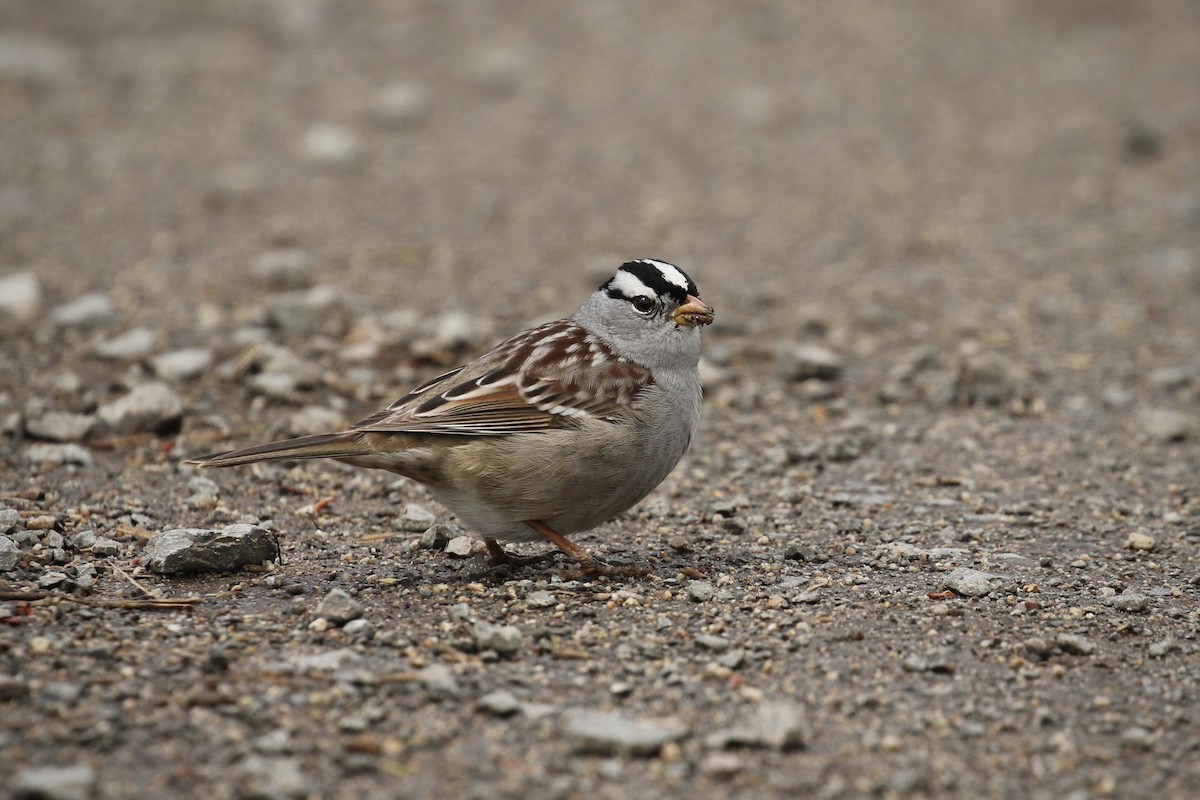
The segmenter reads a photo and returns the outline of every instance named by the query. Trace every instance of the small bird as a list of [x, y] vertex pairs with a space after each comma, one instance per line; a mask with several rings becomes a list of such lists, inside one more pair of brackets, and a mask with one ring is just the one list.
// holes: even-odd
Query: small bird
[[700, 299], [696, 284], [677, 266], [658, 260], [642, 259], [625, 263], [568, 318], [549, 322], [513, 336], [471, 362], [433, 378], [387, 407], [341, 432], [300, 437], [196, 458], [183, 463], [201, 467], [227, 467], [267, 460], [330, 458], [357, 466], [388, 470], [426, 485], [436, 499], [482, 535], [490, 565], [533, 561], [508, 554], [499, 543], [547, 540], [576, 560], [585, 574], [629, 574], [628, 569], [606, 565], [566, 537], [593, 528], [636, 504], [665, 479], [687, 450], [699, 418], [702, 393], [698, 370], [701, 344], [700, 328], [714, 321], [714, 309]]

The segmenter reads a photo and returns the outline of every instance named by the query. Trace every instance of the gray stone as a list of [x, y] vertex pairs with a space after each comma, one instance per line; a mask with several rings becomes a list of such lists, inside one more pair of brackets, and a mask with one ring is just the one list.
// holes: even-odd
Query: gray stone
[[368, 641], [374, 636], [375, 632], [374, 627], [369, 620], [358, 618], [347, 622], [342, 626], [343, 631], [355, 641]]
[[1120, 611], [1138, 613], [1147, 611], [1150, 606], [1150, 599], [1145, 595], [1137, 593], [1128, 593], [1114, 596], [1107, 600], [1107, 604]]
[[102, 537], [97, 538], [92, 546], [92, 554], [99, 557], [106, 557], [119, 555], [120, 549], [120, 543], [112, 538]]
[[249, 564], [258, 564], [276, 558], [278, 554], [277, 544], [266, 530], [249, 524], [231, 525], [220, 531], [194, 528], [168, 530], [150, 539], [143, 554], [143, 562], [150, 571], [162, 574], [173, 574], [232, 571]]
[[140, 359], [145, 357], [153, 351], [156, 341], [156, 335], [152, 330], [146, 327], [136, 327], [116, 336], [98, 342], [94, 347], [95, 354], [102, 358], [115, 361], [131, 361]]
[[478, 703], [478, 708], [483, 711], [494, 716], [501, 717], [511, 716], [520, 710], [520, 702], [516, 696], [509, 692], [500, 690], [492, 692], [481, 698]]
[[785, 345], [778, 354], [778, 367], [782, 377], [789, 380], [802, 381], [813, 379], [824, 381], [836, 380], [842, 373], [844, 368], [842, 360], [838, 355], [819, 345], [808, 343]]
[[397, 520], [397, 525], [401, 530], [413, 532], [423, 532], [429, 529], [437, 520], [437, 516], [422, 506], [410, 503], [406, 505], [404, 512]]
[[1096, 646], [1089, 641], [1086, 636], [1081, 636], [1077, 633], [1061, 633], [1054, 638], [1054, 643], [1060, 647], [1064, 653], [1074, 656], [1089, 656], [1096, 651]]
[[695, 603], [706, 602], [712, 599], [715, 594], [715, 588], [710, 581], [695, 580], [688, 583], [687, 590], [689, 599]]
[[271, 288], [282, 290], [296, 290], [309, 288], [312, 284], [312, 258], [306, 251], [296, 248], [283, 248], [264, 252], [258, 255], [250, 263], [250, 274], [257, 281]]
[[1153, 408], [1141, 410], [1137, 415], [1138, 420], [1143, 430], [1152, 440], [1162, 443], [1168, 443], [1182, 441], [1188, 438], [1193, 432], [1192, 420], [1186, 413], [1171, 409]]
[[302, 798], [308, 796], [312, 785], [303, 774], [298, 760], [290, 757], [251, 755], [241, 760], [236, 767], [238, 782], [237, 796], [245, 800], [286, 800], [290, 798]]
[[346, 420], [341, 413], [321, 406], [309, 405], [287, 416], [286, 435], [298, 437], [326, 433], [337, 430], [343, 430], [346, 426]]
[[634, 756], [649, 757], [658, 754], [665, 744], [684, 738], [688, 730], [678, 721], [668, 719], [662, 720], [639, 719], [612, 712], [589, 710], [574, 710], [566, 715], [566, 733], [575, 743], [577, 749], [584, 753], [612, 756]]
[[42, 311], [42, 291], [40, 282], [35, 274], [29, 270], [0, 277], [0, 338], [6, 338], [24, 332], [38, 319]]
[[305, 132], [301, 144], [301, 149], [305, 157], [314, 164], [321, 167], [333, 169], [347, 169], [356, 165], [361, 158], [361, 146], [358, 135], [347, 127], [331, 123], [322, 122], [311, 125]]
[[524, 640], [524, 636], [520, 629], [511, 625], [498, 626], [484, 621], [476, 621], [474, 633], [477, 648], [481, 651], [491, 650], [502, 656], [510, 657], [514, 655], [520, 650]]
[[213, 351], [207, 348], [197, 347], [173, 350], [157, 355], [150, 359], [151, 370], [159, 377], [168, 381], [181, 382], [200, 376], [210, 369], [214, 361]]
[[319, 285], [303, 290], [281, 292], [271, 296], [267, 302], [267, 319], [271, 325], [286, 332], [303, 333], [316, 333], [326, 328], [332, 319], [340, 316], [340, 310], [344, 302], [342, 294], [337, 288], [326, 285]]
[[543, 590], [539, 590], [531, 593], [527, 596], [526, 601], [529, 606], [535, 608], [550, 608], [556, 606], [558, 601], [555, 595], [551, 592]]
[[317, 617], [325, 619], [338, 626], [362, 616], [364, 609], [362, 605], [343, 590], [335, 588], [329, 591], [319, 604], [316, 610]]
[[6, 535], [0, 533], [0, 572], [5, 572], [10, 571], [15, 568], [20, 556], [20, 551], [13, 539]]
[[975, 405], [1002, 406], [1026, 399], [1028, 391], [1028, 375], [1006, 357], [996, 352], [986, 350], [973, 343], [967, 343], [962, 347], [953, 390], [954, 402], [964, 405]]
[[30, 463], [40, 465], [50, 465], [59, 466], [69, 464], [84, 466], [92, 466], [93, 460], [89, 451], [80, 445], [72, 443], [66, 444], [49, 444], [45, 443], [31, 445], [25, 448], [25, 458]]
[[449, 526], [444, 524], [434, 524], [425, 530], [420, 538], [418, 543], [420, 548], [430, 550], [441, 550], [445, 548], [457, 532]]
[[726, 638], [721, 636], [700, 634], [695, 639], [696, 643], [702, 648], [718, 653], [724, 652], [730, 648], [730, 641]]
[[810, 737], [808, 723], [803, 709], [792, 702], [759, 702], [742, 724], [712, 737], [710, 744], [725, 746], [731, 745], [768, 748], [780, 751], [800, 749], [805, 747]]
[[12, 787], [14, 800], [89, 800], [97, 795], [97, 777], [93, 768], [85, 764], [76, 764], [67, 766], [46, 766], [26, 768], [17, 774]]
[[425, 667], [418, 672], [418, 678], [428, 694], [435, 699], [452, 698], [458, 696], [460, 690], [456, 679], [450, 668], [443, 664], [435, 663]]
[[179, 397], [164, 383], [153, 381], [135, 386], [129, 393], [114, 401], [101, 406], [97, 411], [97, 416], [116, 433], [123, 434], [146, 432], [159, 432], [179, 423], [183, 412], [183, 404]]
[[50, 319], [56, 326], [74, 328], [96, 328], [108, 325], [116, 319], [117, 311], [109, 299], [101, 293], [91, 293], [68, 303], [59, 306], [52, 311]]
[[465, 535], [455, 537], [449, 540], [445, 547], [445, 551], [448, 555], [465, 558], [473, 556], [475, 552], [476, 542], [474, 538]]
[[426, 120], [430, 112], [432, 105], [430, 93], [424, 85], [409, 80], [390, 84], [378, 91], [372, 105], [373, 117], [381, 124], [393, 127], [404, 127], [417, 125]]
[[6, 534], [21, 525], [22, 519], [20, 512], [16, 509], [5, 507], [0, 507], [0, 533]]
[[57, 442], [76, 442], [86, 438], [98, 422], [94, 416], [63, 411], [49, 411], [29, 418], [24, 423], [25, 433], [31, 437]]
[[1155, 550], [1156, 545], [1156, 540], [1151, 536], [1142, 532], [1131, 532], [1128, 536], [1125, 543], [1125, 548], [1137, 551], [1143, 551], [1147, 552]]
[[958, 595], [969, 597], [982, 597], [1009, 584], [1011, 580], [1008, 576], [986, 572], [966, 567], [957, 567], [946, 576], [943, 581], [943, 586]]
[[97, 535], [94, 530], [89, 529], [78, 532], [71, 537], [70, 543], [72, 548], [78, 550], [84, 550], [92, 547], [98, 539]]

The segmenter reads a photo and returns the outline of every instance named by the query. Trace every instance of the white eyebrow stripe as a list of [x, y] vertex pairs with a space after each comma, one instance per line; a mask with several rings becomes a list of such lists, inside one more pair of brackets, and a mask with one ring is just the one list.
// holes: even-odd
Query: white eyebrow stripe
[[629, 298], [644, 296], [653, 298], [656, 296], [654, 291], [633, 274], [625, 271], [618, 271], [612, 280], [611, 287], [624, 296]]
[[677, 286], [686, 292], [688, 289], [688, 280], [679, 268], [672, 264], [652, 259], [644, 259], [644, 262], [655, 266], [660, 272], [665, 280]]

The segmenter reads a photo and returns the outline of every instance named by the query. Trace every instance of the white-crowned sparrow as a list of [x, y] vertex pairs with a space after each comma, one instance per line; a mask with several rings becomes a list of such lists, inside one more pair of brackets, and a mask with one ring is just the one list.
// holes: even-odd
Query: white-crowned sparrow
[[491, 563], [511, 560], [498, 543], [546, 539], [577, 560], [585, 572], [614, 572], [565, 537], [605, 522], [640, 501], [670, 473], [689, 446], [700, 413], [700, 327], [713, 322], [714, 310], [700, 299], [696, 285], [681, 269], [661, 261], [645, 259], [627, 262], [567, 319], [549, 322], [512, 337], [466, 365], [440, 375], [343, 432], [303, 437], [196, 458], [185, 463], [205, 467], [225, 467], [272, 459], [332, 458], [354, 465], [387, 470], [423, 483], [440, 502], [483, 536]]

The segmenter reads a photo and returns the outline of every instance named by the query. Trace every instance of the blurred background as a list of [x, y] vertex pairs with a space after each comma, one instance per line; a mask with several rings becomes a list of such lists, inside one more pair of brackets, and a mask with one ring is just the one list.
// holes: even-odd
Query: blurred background
[[722, 315], [711, 339], [748, 333], [768, 356], [778, 340], [817, 331], [843, 352], [883, 375], [896, 346], [925, 342], [950, 355], [965, 338], [1011, 353], [1034, 371], [1103, 369], [1102, 386], [1138, 360], [1178, 359], [1194, 351], [1200, 276], [1200, 7], [1194, 2], [1099, 0], [880, 3], [710, 2], [458, 2], [371, 0], [9, 0], [0, 10], [0, 264], [4, 272], [35, 271], [46, 306], [103, 290], [129, 323], [147, 324], [178, 346], [195, 338], [174, 326], [213, 330], [256, 317], [271, 291], [323, 283], [336, 288], [342, 334], [359, 312], [461, 309], [507, 333], [543, 316], [565, 313], [624, 259], [649, 255], [684, 265]]

